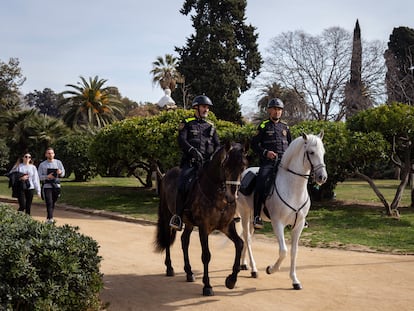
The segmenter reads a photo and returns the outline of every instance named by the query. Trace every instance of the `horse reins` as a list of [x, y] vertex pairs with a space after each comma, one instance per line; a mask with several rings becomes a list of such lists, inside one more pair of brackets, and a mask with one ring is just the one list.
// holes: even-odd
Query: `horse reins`
[[305, 207], [309, 200], [309, 195], [307, 195], [307, 198], [300, 208], [297, 210], [285, 201], [281, 196], [278, 190], [276, 185], [275, 184], [275, 189], [277, 194], [282, 202], [291, 209], [295, 212], [295, 220], [293, 226], [291, 228], [293, 229], [296, 225], [298, 214], [301, 210]]
[[326, 167], [326, 165], [322, 164], [323, 163], [319, 164], [315, 167], [310, 159], [309, 154], [310, 153], [306, 151], [304, 155], [304, 160], [306, 156], [311, 166], [311, 169], [310, 174], [304, 174], [298, 173], [288, 168], [281, 166], [283, 168], [287, 171], [295, 175], [308, 179], [313, 175], [314, 175], [314, 171], [324, 167]]

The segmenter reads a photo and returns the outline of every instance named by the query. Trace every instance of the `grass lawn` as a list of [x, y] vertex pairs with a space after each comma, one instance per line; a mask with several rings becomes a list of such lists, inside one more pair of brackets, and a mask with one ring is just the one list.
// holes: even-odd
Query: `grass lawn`
[[[363, 181], [351, 180], [337, 185], [336, 200], [332, 202], [314, 203], [307, 218], [310, 225], [302, 234], [301, 244], [314, 247], [329, 247], [399, 253], [400, 254], [414, 254], [414, 208], [410, 208], [410, 189], [405, 190], [400, 206], [401, 219], [397, 220], [383, 215], [384, 208], [367, 183]], [[83, 208], [88, 208], [113, 211], [148, 220], [157, 221], [158, 197], [154, 189], [147, 189], [139, 188], [138, 181], [134, 178], [104, 178], [98, 177], [89, 182], [83, 183], [74, 182], [69, 179], [64, 179], [62, 183], [62, 195], [60, 202]], [[380, 180], [376, 182], [388, 201], [391, 201], [398, 185], [398, 181], [392, 180]], [[0, 196], [11, 197], [11, 191], [8, 187], [8, 178], [1, 176], [0, 181]], [[271, 225], [267, 222], [262, 232], [267, 235], [273, 236]], [[288, 239], [290, 230], [285, 230]], [[35, 198], [35, 202], [40, 202], [39, 198]]]

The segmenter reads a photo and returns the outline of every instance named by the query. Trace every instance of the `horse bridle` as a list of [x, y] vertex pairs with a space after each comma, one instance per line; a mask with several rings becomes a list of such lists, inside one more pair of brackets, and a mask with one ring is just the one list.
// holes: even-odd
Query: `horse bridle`
[[[226, 191], [226, 186], [229, 185], [233, 186], [237, 186], [237, 187], [234, 193], [234, 197], [236, 198], [236, 194], [241, 184], [242, 183], [238, 180], [228, 180], [224, 179], [222, 182], [222, 185], [219, 187], [220, 191], [220, 192], [225, 193]], [[199, 190], [205, 198], [211, 202], [212, 202], [210, 198], [205, 194], [200, 184], [199, 180], [197, 180], [197, 185], [199, 189]], [[234, 199], [234, 200], [230, 202], [226, 202], [226, 207], [234, 203], [236, 199]], [[228, 155], [226, 155], [226, 156], [222, 163], [226, 162], [228, 159]], [[223, 211], [224, 213], [224, 208]]]
[[[224, 184], [223, 182], [224, 187], [221, 188], [225, 189], [227, 185], [233, 186], [237, 186], [236, 190], [234, 192], [234, 197], [236, 197], [237, 192], [240, 187], [241, 183], [240, 180], [224, 180]], [[223, 162], [223, 164], [229, 160], [229, 157], [227, 153], [226, 156]], [[235, 200], [231, 202], [227, 202], [228, 205], [234, 203]]]
[[309, 179], [312, 175], [315, 181], [315, 176], [314, 172], [319, 169], [322, 168], [326, 167], [326, 165], [321, 163], [315, 166], [313, 164], [310, 158], [309, 153], [307, 150], [304, 154], [304, 162], [305, 160], [305, 155], [308, 160], [311, 166], [311, 170], [309, 174], [304, 174], [298, 173], [294, 171], [289, 168], [284, 168], [286, 167], [280, 166], [283, 168], [287, 171], [295, 175], [308, 179]]
[[[311, 169], [310, 174], [304, 174], [298, 173], [288, 168], [281, 167], [283, 168], [287, 171], [295, 175], [308, 179], [309, 179], [312, 175], [315, 180], [315, 173], [314, 175], [315, 170], [326, 167], [326, 165], [321, 163], [316, 166], [314, 166], [310, 158], [309, 153], [307, 150], [304, 155], [304, 160], [302, 161], [305, 161], [305, 154], [311, 166]], [[276, 181], [275, 184], [275, 189], [278, 196], [282, 202], [292, 210], [295, 212], [295, 220], [293, 226], [290, 226], [292, 230], [296, 225], [298, 214], [306, 205], [310, 199], [309, 194], [308, 194], [306, 199], [299, 209], [297, 209], [297, 210], [282, 198], [277, 188]]]

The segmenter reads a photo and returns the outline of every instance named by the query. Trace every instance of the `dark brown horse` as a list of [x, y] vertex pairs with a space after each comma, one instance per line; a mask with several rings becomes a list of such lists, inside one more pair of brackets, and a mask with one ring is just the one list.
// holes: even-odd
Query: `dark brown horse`
[[[183, 217], [185, 227], [181, 237], [186, 276], [187, 282], [195, 282], [195, 277], [191, 268], [188, 251], [190, 236], [195, 226], [199, 228], [199, 234], [202, 250], [202, 260], [204, 268], [203, 281], [204, 285], [203, 296], [213, 296], [214, 292], [210, 284], [208, 267], [211, 256], [209, 249], [208, 236], [215, 230], [219, 230], [234, 242], [236, 252], [232, 273], [226, 279], [226, 287], [230, 289], [234, 288], [240, 268], [241, 251], [244, 243], [237, 233], [234, 219], [236, 208], [236, 197], [242, 171], [247, 167], [244, 148], [239, 144], [228, 145], [219, 148], [210, 161], [200, 169], [189, 193]], [[169, 222], [172, 215], [175, 211], [177, 188], [180, 168], [176, 167], [167, 172], [162, 179], [159, 190], [160, 196], [156, 242], [155, 240], [156, 250], [161, 252], [165, 250], [166, 254], [165, 262], [167, 276], [174, 276], [174, 270], [171, 263], [170, 248], [175, 241], [176, 231], [169, 228]]]

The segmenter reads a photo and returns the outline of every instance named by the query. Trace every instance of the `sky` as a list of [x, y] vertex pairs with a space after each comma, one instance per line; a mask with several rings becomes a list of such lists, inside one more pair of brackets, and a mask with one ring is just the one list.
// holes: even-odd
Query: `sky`
[[[175, 47], [185, 47], [187, 37], [195, 33], [190, 17], [179, 13], [185, 0], [36, 0], [11, 0], [0, 2], [0, 60], [7, 63], [10, 58], [18, 58], [23, 74], [27, 79], [21, 89], [22, 94], [49, 88], [57, 93], [69, 89], [65, 84], [76, 84], [82, 75], [86, 79], [97, 76], [108, 81], [104, 86], [116, 86], [122, 95], [137, 102], [157, 102], [164, 94], [159, 86], [153, 85], [151, 71], [153, 63], [157, 57], [172, 54], [176, 56]], [[394, 27], [404, 26], [414, 28], [414, 0], [379, 1], [375, 0], [291, 0], [287, 1], [271, 0], [249, 0], [246, 5], [246, 23], [256, 27], [259, 49], [264, 59], [271, 39], [284, 32], [300, 30], [312, 35], [319, 35], [327, 28], [338, 26], [352, 32], [358, 18], [360, 26], [362, 39], [368, 41], [379, 40], [387, 43]], [[243, 115], [256, 110], [257, 90], [253, 88], [240, 96]]]

